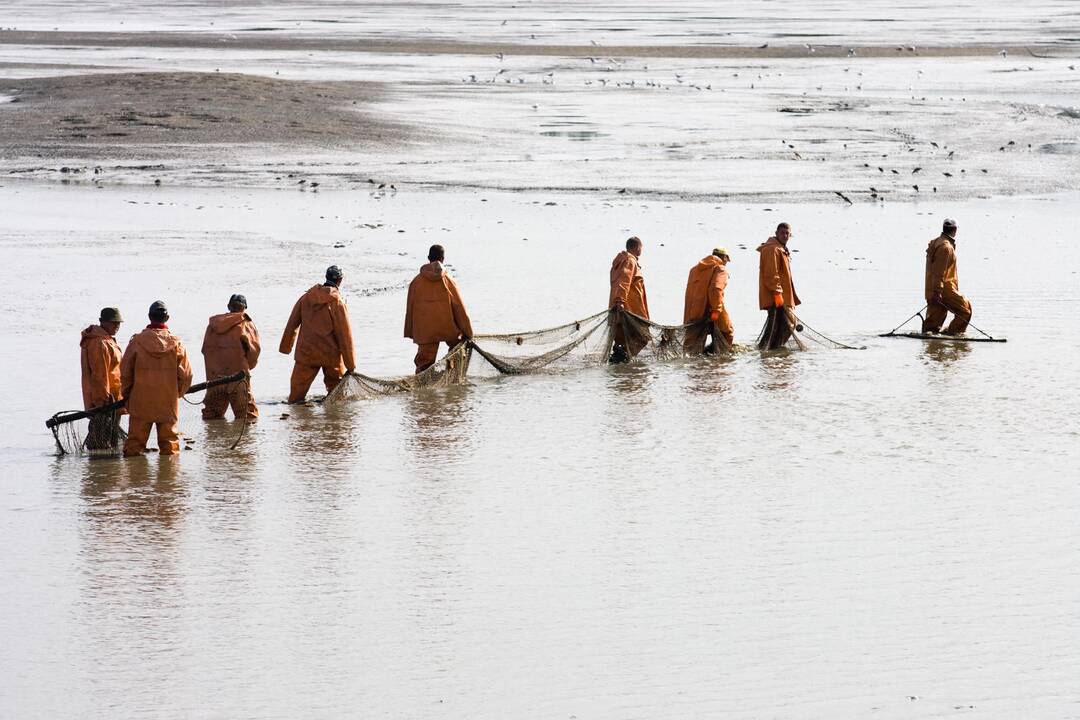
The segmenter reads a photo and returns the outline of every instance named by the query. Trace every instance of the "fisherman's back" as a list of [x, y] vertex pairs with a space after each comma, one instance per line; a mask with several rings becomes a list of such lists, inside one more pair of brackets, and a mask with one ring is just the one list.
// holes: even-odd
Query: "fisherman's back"
[[178, 420], [179, 399], [191, 385], [192, 371], [186, 350], [180, 340], [166, 328], [148, 327], [131, 338], [121, 363], [121, 372], [124, 395], [127, 399], [126, 407], [132, 418], [154, 423], [174, 423]]
[[122, 353], [117, 341], [100, 325], [91, 325], [81, 332], [80, 349], [81, 377], [84, 408], [88, 410], [118, 400], [121, 396], [121, 377], [120, 368]]

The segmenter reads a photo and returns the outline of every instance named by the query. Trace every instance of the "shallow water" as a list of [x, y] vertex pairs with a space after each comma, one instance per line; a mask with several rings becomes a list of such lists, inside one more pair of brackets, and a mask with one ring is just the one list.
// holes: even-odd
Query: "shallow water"
[[191, 31], [290, 33], [321, 35], [520, 42], [628, 44], [633, 43], [662, 44], [692, 43], [755, 44], [763, 42], [860, 43], [920, 42], [925, 44], [991, 42], [1006, 38], [1013, 42], [1080, 42], [1080, 14], [1070, 0], [1029, 0], [1023, 4], [1001, 0], [958, 0], [947, 5], [929, 0], [907, 0], [901, 4], [887, 0], [791, 2], [784, 0], [726, 0], [722, 2], [656, 2], [628, 0], [581, 3], [568, 0], [538, 2], [471, 0], [448, 3], [437, 0], [386, 1], [357, 3], [341, 0], [288, 0], [284, 2], [238, 2], [234, 0], [191, 0], [181, 3], [155, 1], [133, 4], [115, 0], [38, 0], [31, 4], [9, 0], [0, 3], [6, 25], [20, 30]]
[[[572, 195], [486, 192], [364, 193], [41, 186], [8, 182], [0, 190], [0, 247], [10, 275], [0, 297], [5, 349], [0, 492], [0, 715], [7, 717], [653, 717], [1071, 717], [1077, 712], [1077, 636], [1080, 380], [1072, 363], [1080, 343], [1074, 320], [1080, 253], [1070, 238], [1079, 198], [1069, 196], [876, 206], [600, 201]], [[655, 318], [677, 321], [687, 269], [717, 243], [732, 249], [730, 303], [738, 342], [752, 342], [762, 319], [755, 306], [756, 245], [780, 219], [792, 222], [801, 316], [818, 330], [868, 348], [626, 366], [478, 382], [467, 387], [325, 408], [283, 406], [290, 363], [275, 347], [291, 304], [331, 261], [343, 265], [362, 372], [385, 376], [408, 372], [413, 347], [400, 338], [405, 288], [429, 243], [444, 242], [478, 332], [540, 327], [590, 314], [604, 305], [608, 262], [631, 231], [646, 240], [643, 262]], [[263, 413], [233, 452], [238, 424], [205, 425], [184, 405], [181, 429], [195, 445], [177, 458], [90, 461], [53, 457], [44, 418], [78, 404], [77, 337], [99, 306], [120, 304], [130, 336], [151, 299], [168, 300], [176, 332], [196, 354], [205, 321], [236, 290], [246, 293], [266, 348], [253, 382]], [[1010, 338], [1006, 345], [959, 346], [875, 337], [921, 306], [923, 251], [945, 213], [959, 219], [960, 286], [974, 301], [976, 326]]]

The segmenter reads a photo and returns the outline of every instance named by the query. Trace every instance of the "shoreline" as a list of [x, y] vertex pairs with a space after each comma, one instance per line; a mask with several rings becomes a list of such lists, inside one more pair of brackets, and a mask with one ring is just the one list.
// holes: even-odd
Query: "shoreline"
[[236, 50], [321, 51], [391, 54], [456, 55], [550, 56], [581, 58], [604, 56], [628, 58], [717, 59], [847, 58], [853, 48], [855, 58], [958, 57], [977, 57], [994, 56], [1003, 52], [1034, 57], [1064, 59], [1080, 57], [1080, 44], [1020, 44], [1016, 43], [914, 46], [907, 43], [869, 46], [826, 44], [809, 47], [805, 44], [752, 46], [711, 44], [693, 45], [607, 45], [529, 44], [497, 42], [456, 42], [440, 40], [390, 40], [360, 37], [345, 38], [313, 35], [268, 34], [275, 31], [230, 33], [43, 31], [2, 30], [0, 34], [0, 45], [127, 47]]

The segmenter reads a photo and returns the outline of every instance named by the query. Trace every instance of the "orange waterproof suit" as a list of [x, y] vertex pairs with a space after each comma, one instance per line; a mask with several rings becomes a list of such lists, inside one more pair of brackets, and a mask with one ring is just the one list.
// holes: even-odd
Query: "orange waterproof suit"
[[774, 296], [778, 294], [782, 295], [786, 307], [793, 308], [801, 303], [793, 285], [790, 262], [790, 251], [774, 237], [770, 237], [767, 241], [758, 247], [759, 256], [759, 309], [766, 310], [775, 307]]
[[127, 399], [126, 407], [130, 416], [128, 437], [123, 450], [125, 456], [138, 455], [145, 451], [151, 428], [156, 424], [159, 450], [160, 454], [173, 454], [180, 450], [176, 428], [179, 399], [191, 385], [192, 371], [187, 353], [181, 342], [163, 325], [151, 325], [131, 338], [121, 361], [121, 379], [123, 396]]
[[[712, 335], [715, 348], [730, 348], [733, 342], [733, 328], [724, 303], [725, 290], [728, 282], [728, 274], [724, 262], [720, 257], [710, 254], [693, 267], [689, 273], [685, 297], [683, 323], [687, 325], [704, 320], [708, 324], [688, 329], [684, 342], [685, 351], [690, 354], [699, 354], [705, 351], [707, 338]], [[717, 342], [716, 337], [723, 338], [722, 342]], [[717, 319], [712, 320], [714, 313]]]
[[[610, 272], [609, 310], [621, 304], [624, 309], [632, 313], [648, 319], [649, 313], [647, 298], [643, 276], [638, 258], [627, 250], [623, 250], [614, 257]], [[628, 332], [618, 317], [613, 337], [614, 345], [624, 347], [629, 357], [635, 357], [649, 341], [647, 334], [637, 331]]]
[[289, 354], [296, 342], [295, 362], [291, 380], [289, 402], [302, 402], [321, 368], [327, 393], [331, 392], [346, 371], [351, 372], [355, 369], [355, 361], [352, 332], [346, 305], [337, 288], [331, 285], [315, 285], [298, 299], [287, 322], [279, 347], [281, 354]]
[[[927, 314], [922, 327], [924, 333], [939, 332], [949, 311], [955, 315], [945, 333], [954, 335], [963, 334], [972, 316], [972, 304], [959, 292], [955, 246], [953, 240], [947, 235], [943, 234], [930, 242], [926, 251], [925, 296], [928, 305]], [[940, 295], [940, 300], [935, 300], [935, 295]]]
[[650, 318], [644, 281], [638, 258], [628, 251], [624, 250], [613, 259], [610, 275], [609, 309], [621, 302], [626, 310], [647, 319]]
[[[767, 321], [759, 345], [763, 349], [774, 349], [782, 347], [790, 337], [792, 332], [794, 308], [801, 303], [793, 285], [790, 263], [790, 251], [774, 236], [758, 247], [759, 257], [759, 307], [768, 312]], [[783, 302], [782, 308], [776, 303], [776, 295], [781, 295]]]
[[424, 264], [409, 286], [403, 336], [411, 339], [419, 346], [414, 361], [418, 374], [435, 363], [440, 341], [452, 347], [462, 340], [471, 338], [473, 334], [470, 318], [463, 303], [459, 289], [454, 279], [445, 272], [441, 262], [435, 261]]
[[[251, 319], [245, 312], [229, 312], [211, 317], [204, 336], [203, 351], [207, 381], [229, 376], [241, 371], [250, 372], [257, 364], [261, 349], [258, 332]], [[251, 390], [250, 379], [211, 388], [206, 393], [202, 414], [204, 419], [223, 418], [230, 404], [235, 417], [258, 418], [258, 412]]]
[[88, 410], [121, 399], [121, 375], [120, 368], [122, 353], [116, 340], [101, 325], [91, 325], [82, 331], [80, 343], [81, 351], [82, 385], [84, 409]]

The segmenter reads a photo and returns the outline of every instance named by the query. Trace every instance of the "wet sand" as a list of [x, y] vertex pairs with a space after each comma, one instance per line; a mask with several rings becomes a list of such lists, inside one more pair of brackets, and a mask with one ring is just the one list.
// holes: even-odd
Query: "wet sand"
[[468, 55], [547, 56], [585, 58], [601, 55], [624, 58], [715, 59], [764, 59], [803, 58], [812, 54], [822, 58], [846, 58], [852, 53], [866, 58], [937, 57], [992, 57], [1004, 52], [1030, 57], [1078, 57], [1077, 48], [1063, 43], [975, 43], [959, 45], [940, 44], [916, 45], [909, 43], [887, 45], [779, 43], [765, 43], [759, 47], [730, 44], [658, 45], [592, 44], [575, 45], [538, 42], [478, 42], [419, 39], [344, 38], [332, 36], [233, 32], [229, 33], [11, 31], [0, 31], [0, 44], [18, 45], [171, 48], [187, 49], [352, 52], [421, 55]]
[[319, 148], [348, 147], [354, 151], [392, 145], [405, 139], [404, 128], [374, 118], [364, 110], [380, 89], [369, 83], [308, 83], [237, 74], [205, 73], [102, 73], [91, 75], [71, 75], [1, 81], [13, 101], [4, 111], [4, 123], [0, 125], [0, 143], [6, 154], [52, 158], [159, 160], [196, 153], [205, 158], [206, 148], [238, 145]]

